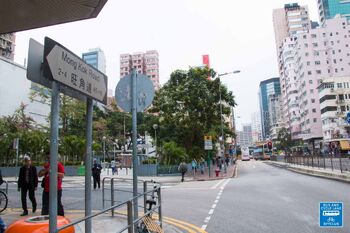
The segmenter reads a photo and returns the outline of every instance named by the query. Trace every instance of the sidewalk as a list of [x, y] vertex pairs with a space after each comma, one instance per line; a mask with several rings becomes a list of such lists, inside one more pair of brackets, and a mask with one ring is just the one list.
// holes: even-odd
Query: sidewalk
[[274, 166], [286, 169], [295, 172], [303, 174], [310, 175], [318, 177], [336, 180], [350, 183], [350, 172], [342, 172], [341, 174], [340, 170], [335, 170], [319, 168], [314, 167], [314, 168], [306, 166], [300, 165], [291, 164], [283, 162], [271, 161], [267, 161], [264, 163]]
[[[124, 214], [121, 215], [117, 214], [113, 218], [110, 214], [110, 212], [106, 213], [94, 218], [92, 222], [92, 233], [103, 233], [116, 232], [124, 228], [127, 224], [127, 220]], [[19, 217], [21, 210], [6, 210], [1, 216], [5, 222], [8, 227], [11, 224], [15, 221], [23, 217]], [[171, 224], [174, 222], [163, 219], [163, 228], [164, 232], [174, 233], [178, 233], [183, 232], [183, 225]], [[69, 220], [73, 221], [82, 217], [84, 217], [84, 211], [70, 211], [66, 211], [66, 216]], [[75, 233], [85, 233], [85, 223], [81, 222], [75, 226]], [[32, 217], [38, 214], [31, 214], [25, 218]], [[127, 230], [123, 231], [127, 233]], [[40, 210], [37, 212], [40, 213]]]
[[209, 170], [206, 166], [204, 173], [205, 174], [201, 174], [200, 171], [196, 170], [198, 171], [194, 174], [193, 175], [193, 171], [189, 171], [185, 177], [185, 178], [189, 179], [192, 177], [193, 180], [198, 181], [215, 180], [228, 178], [232, 178], [235, 174], [237, 167], [237, 162], [236, 160], [236, 164], [228, 166], [226, 172], [225, 172], [223, 167], [220, 172], [218, 177], [216, 177], [215, 170], [217, 167], [214, 165], [211, 166], [210, 173], [210, 178], [209, 175]]

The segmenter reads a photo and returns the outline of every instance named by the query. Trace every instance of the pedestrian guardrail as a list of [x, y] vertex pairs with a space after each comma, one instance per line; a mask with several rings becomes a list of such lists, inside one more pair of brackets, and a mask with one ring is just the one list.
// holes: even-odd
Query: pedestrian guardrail
[[[75, 220], [68, 224], [58, 228], [57, 233], [69, 227], [74, 226], [82, 222], [92, 219], [105, 213], [111, 211], [111, 215], [114, 216], [116, 210], [120, 209], [123, 210], [126, 206], [126, 214], [122, 211], [118, 214], [126, 215], [127, 217], [127, 222], [125, 226], [120, 229], [116, 229], [115, 233], [121, 233], [127, 230], [128, 233], [140, 232], [138, 229], [141, 222], [147, 217], [152, 216], [152, 214], [157, 213], [160, 227], [162, 227], [162, 215], [161, 192], [161, 187], [159, 184], [152, 181], [138, 181], [143, 184], [143, 192], [139, 193], [136, 197], [132, 197], [125, 201], [115, 204], [117, 201], [114, 195], [116, 190], [119, 190], [119, 188], [115, 187], [119, 181], [129, 181], [132, 179], [124, 179], [109, 177], [105, 177], [102, 182], [103, 200], [103, 210], [97, 212], [88, 216]], [[133, 207], [133, 203], [135, 199], [143, 199], [144, 205], [139, 207], [142, 207], [144, 211], [143, 215], [135, 219], [134, 218]], [[107, 182], [110, 182], [111, 198], [110, 200], [106, 200], [105, 191], [104, 189], [107, 187]], [[147, 203], [148, 197], [156, 198], [156, 204], [152, 208], [147, 208]], [[111, 201], [111, 206], [105, 208], [104, 205], [105, 201]], [[148, 184], [154, 184], [153, 189], [148, 189]]]
[[315, 156], [309, 155], [311, 156], [286, 156], [285, 158], [285, 162], [288, 163], [296, 165], [305, 166], [314, 168], [325, 169], [338, 170], [343, 173], [344, 172], [350, 172], [350, 156]]

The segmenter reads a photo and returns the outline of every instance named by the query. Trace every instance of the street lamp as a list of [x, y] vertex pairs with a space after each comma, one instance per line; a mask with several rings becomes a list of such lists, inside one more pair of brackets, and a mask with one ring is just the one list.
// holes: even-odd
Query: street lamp
[[[221, 137], [219, 137], [219, 138], [221, 145], [224, 145], [224, 141], [223, 124], [222, 108], [222, 104], [221, 87], [221, 80], [220, 78], [227, 75], [232, 74], [236, 74], [240, 73], [240, 70], [235, 70], [231, 72], [221, 73], [223, 74], [218, 74], [216, 78], [218, 78], [220, 82], [219, 83], [219, 87], [220, 109], [221, 131]], [[222, 150], [222, 147], [221, 148]], [[221, 152], [222, 154], [222, 151]]]
[[114, 147], [114, 161], [116, 161], [116, 146], [118, 143], [118, 139], [115, 139], [115, 142], [113, 143]]
[[102, 141], [103, 139], [103, 155], [104, 159], [103, 157], [104, 163], [104, 167], [103, 165], [105, 171], [106, 161], [106, 153], [105, 148], [106, 144], [105, 146], [106, 142], [106, 136], [103, 136]]
[[159, 125], [155, 124], [154, 123], [153, 128], [155, 132], [155, 149], [156, 147], [155, 152], [157, 156], [156, 150], [157, 148], [157, 132], [158, 126]]

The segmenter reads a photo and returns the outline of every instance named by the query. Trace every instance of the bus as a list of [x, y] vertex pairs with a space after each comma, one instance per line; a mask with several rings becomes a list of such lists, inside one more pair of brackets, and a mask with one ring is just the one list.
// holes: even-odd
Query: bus
[[255, 160], [270, 160], [270, 150], [269, 150], [267, 145], [268, 141], [264, 141], [262, 142], [257, 142], [255, 147], [254, 149], [253, 156]]

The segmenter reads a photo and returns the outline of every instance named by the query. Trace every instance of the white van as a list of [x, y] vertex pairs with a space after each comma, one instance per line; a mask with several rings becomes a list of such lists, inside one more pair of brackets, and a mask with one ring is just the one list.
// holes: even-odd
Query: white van
[[250, 160], [250, 156], [249, 149], [247, 146], [246, 148], [242, 148], [242, 161], [249, 161]]

